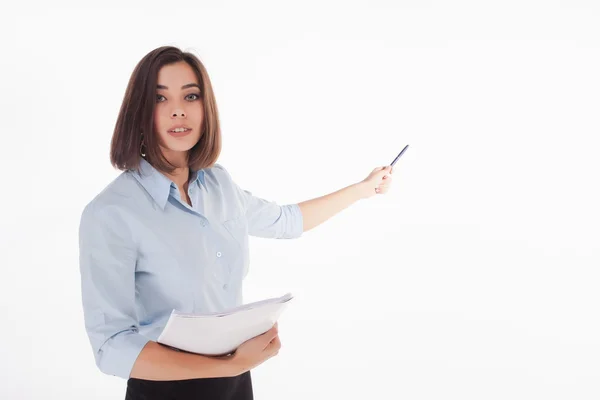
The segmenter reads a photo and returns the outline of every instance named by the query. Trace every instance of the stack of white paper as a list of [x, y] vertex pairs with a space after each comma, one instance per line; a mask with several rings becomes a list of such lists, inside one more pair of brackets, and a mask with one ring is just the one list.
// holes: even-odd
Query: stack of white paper
[[246, 341], [269, 330], [277, 321], [289, 302], [293, 297], [288, 293], [282, 297], [263, 300], [239, 306], [222, 312], [198, 314], [180, 312], [173, 310], [167, 323], [158, 339], [158, 342], [175, 348], [194, 353], [213, 356], [225, 355], [231, 353], [240, 345]]

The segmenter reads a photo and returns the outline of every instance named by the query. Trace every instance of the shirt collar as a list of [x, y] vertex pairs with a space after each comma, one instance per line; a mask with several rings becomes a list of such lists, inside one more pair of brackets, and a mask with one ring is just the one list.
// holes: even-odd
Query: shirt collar
[[[168, 200], [170, 194], [171, 188], [176, 189], [175, 183], [157, 170], [148, 162], [145, 159], [141, 158], [139, 171], [133, 171], [134, 176], [142, 185], [155, 201], [163, 210]], [[206, 187], [203, 169], [196, 171], [190, 171], [191, 177], [190, 186], [194, 185], [197, 181]]]

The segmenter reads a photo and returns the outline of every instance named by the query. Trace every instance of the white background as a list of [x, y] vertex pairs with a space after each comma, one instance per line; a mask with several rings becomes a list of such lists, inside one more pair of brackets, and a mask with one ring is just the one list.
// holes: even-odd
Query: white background
[[139, 59], [157, 46], [172, 45], [195, 52], [207, 66], [216, 93], [225, 142], [220, 161], [240, 185], [259, 196], [285, 204], [321, 196], [363, 179], [373, 168], [389, 163], [406, 144], [411, 145], [397, 165], [390, 193], [359, 202], [297, 240], [251, 239], [251, 270], [243, 288], [246, 302], [291, 292], [297, 296], [280, 320], [281, 354], [252, 371], [256, 399], [388, 398], [393, 399], [600, 399], [600, 215], [599, 206], [600, 8], [595, 1], [519, 1], [289, 2], [100, 2], [96, 8], [63, 4], [4, 4], [0, 13], [2, 146], [1, 166], [0, 393], [1, 399], [123, 399], [126, 381], [97, 371], [84, 327], [78, 264], [78, 223], [83, 206], [121, 172], [111, 168], [107, 151], [128, 78]]

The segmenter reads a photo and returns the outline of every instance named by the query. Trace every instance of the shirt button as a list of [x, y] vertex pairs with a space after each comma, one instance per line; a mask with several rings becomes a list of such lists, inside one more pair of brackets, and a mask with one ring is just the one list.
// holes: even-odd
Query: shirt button
[[228, 289], [228, 284], [224, 284], [223, 287], [223, 289], [226, 289], [224, 290]]
[[221, 252], [217, 252], [216, 255], [217, 257], [221, 257], [222, 255], [222, 253]]
[[201, 224], [203, 227], [207, 224], [203, 221], [202, 220]]

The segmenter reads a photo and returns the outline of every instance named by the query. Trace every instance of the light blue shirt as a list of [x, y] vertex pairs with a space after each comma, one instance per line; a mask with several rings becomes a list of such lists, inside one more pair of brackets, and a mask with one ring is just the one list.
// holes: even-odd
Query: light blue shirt
[[176, 184], [142, 158], [141, 174], [132, 170], [122, 172], [83, 209], [79, 230], [81, 286], [85, 325], [97, 366], [103, 373], [127, 379], [140, 352], [149, 340], [157, 340], [173, 309], [185, 312], [214, 312], [242, 304], [242, 281], [249, 271], [248, 235], [271, 238], [297, 238], [303, 234], [303, 218], [298, 204], [281, 205], [257, 197], [237, 186], [229, 174], [220, 164], [198, 171], [192, 171], [188, 192], [192, 206], [182, 200]]

